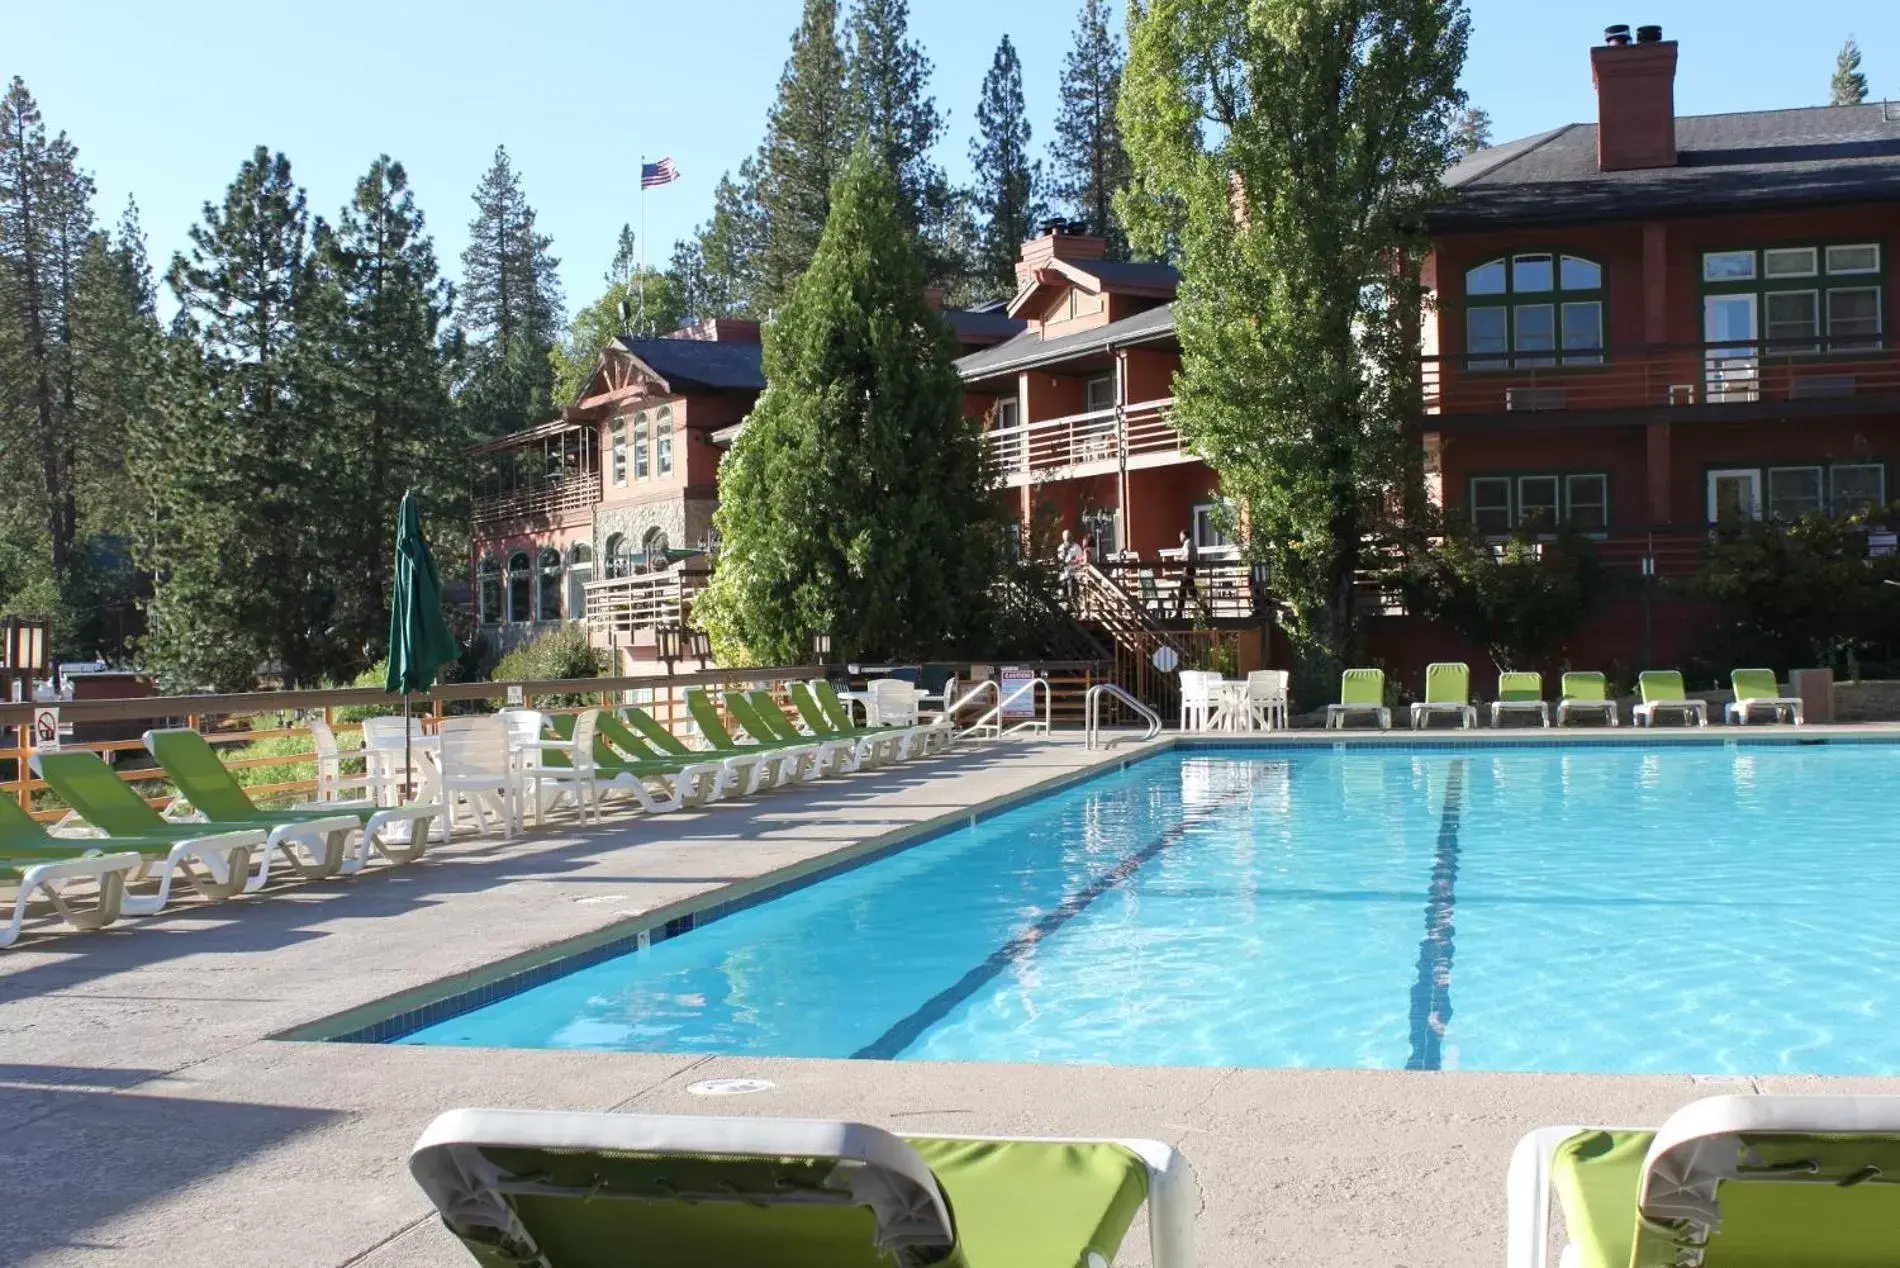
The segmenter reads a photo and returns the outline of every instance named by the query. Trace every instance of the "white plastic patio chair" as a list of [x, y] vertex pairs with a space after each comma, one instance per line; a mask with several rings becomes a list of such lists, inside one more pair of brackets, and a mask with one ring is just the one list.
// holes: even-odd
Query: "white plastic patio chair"
[[515, 755], [510, 751], [508, 721], [497, 715], [444, 717], [439, 725], [439, 775], [445, 819], [452, 827], [458, 809], [466, 803], [474, 818], [477, 834], [487, 836], [490, 813], [500, 820], [503, 839], [510, 841], [523, 824], [522, 807], [526, 797], [525, 780]]
[[[582, 822], [591, 815], [595, 822], [600, 822], [600, 788], [594, 750], [600, 711], [591, 708], [576, 715], [572, 740], [548, 738], [544, 732], [545, 715], [529, 710], [504, 710], [511, 729], [510, 747], [517, 760], [528, 802], [534, 807], [537, 825], [543, 813], [571, 795]], [[548, 754], [558, 754], [567, 760], [565, 765], [549, 765], [546, 760]]]
[[1255, 670], [1248, 673], [1246, 691], [1246, 720], [1250, 728], [1269, 730], [1289, 727], [1289, 672], [1284, 670]]
[[1214, 684], [1218, 682], [1219, 675], [1206, 671], [1183, 670], [1179, 672], [1180, 706], [1180, 729], [1184, 731], [1206, 731], [1211, 728], [1218, 708]]
[[[316, 801], [320, 803], [355, 800], [344, 793], [362, 794], [362, 799], [378, 805], [395, 805], [400, 799], [401, 776], [395, 773], [371, 768], [378, 765], [361, 748], [349, 751], [342, 750], [332, 727], [323, 718], [312, 718], [307, 726], [312, 737], [317, 769]], [[353, 758], [363, 761], [365, 769], [359, 772], [344, 772], [344, 762]]]
[[871, 726], [916, 726], [920, 725], [919, 692], [913, 684], [897, 678], [879, 678], [869, 681], [868, 688], [869, 697], [867, 709]]

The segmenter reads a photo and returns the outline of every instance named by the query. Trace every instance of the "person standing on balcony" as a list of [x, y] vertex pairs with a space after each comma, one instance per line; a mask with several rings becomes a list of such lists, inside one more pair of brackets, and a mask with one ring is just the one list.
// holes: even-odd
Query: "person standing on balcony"
[[1198, 560], [1198, 546], [1190, 530], [1180, 532], [1179, 543], [1182, 559], [1182, 575], [1177, 594], [1176, 621], [1184, 620], [1190, 596], [1194, 599], [1196, 607], [1200, 607], [1196, 575]]

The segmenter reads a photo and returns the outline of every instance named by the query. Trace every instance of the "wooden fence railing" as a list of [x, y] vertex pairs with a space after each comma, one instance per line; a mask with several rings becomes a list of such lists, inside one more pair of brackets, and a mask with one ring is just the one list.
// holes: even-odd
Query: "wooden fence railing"
[[[62, 747], [98, 752], [155, 805], [164, 806], [172, 795], [163, 771], [147, 758], [142, 740], [145, 730], [188, 725], [224, 751], [227, 766], [239, 772], [268, 771], [269, 775], [247, 776], [249, 792], [262, 799], [291, 798], [312, 794], [316, 788], [307, 719], [319, 716], [332, 724], [347, 754], [360, 730], [360, 710], [381, 714], [400, 713], [402, 697], [368, 688], [67, 701], [59, 704], [61, 726], [83, 725], [88, 738]], [[790, 683], [844, 672], [836, 666], [807, 665], [608, 678], [445, 684], [411, 698], [411, 710], [429, 729], [446, 714], [485, 711], [514, 703], [558, 713], [595, 705], [640, 704], [671, 731], [686, 737], [697, 733], [684, 703], [686, 687], [783, 687]], [[63, 812], [46, 786], [31, 773], [29, 733], [34, 704], [0, 703], [0, 796], [10, 796], [42, 819], [57, 819]], [[1018, 662], [1050, 679], [1057, 725], [1081, 726], [1084, 692], [1104, 674], [1099, 662]], [[964, 664], [951, 666], [966, 685], [976, 669], [992, 675], [1002, 666]], [[276, 741], [298, 741], [283, 751], [243, 752]]]

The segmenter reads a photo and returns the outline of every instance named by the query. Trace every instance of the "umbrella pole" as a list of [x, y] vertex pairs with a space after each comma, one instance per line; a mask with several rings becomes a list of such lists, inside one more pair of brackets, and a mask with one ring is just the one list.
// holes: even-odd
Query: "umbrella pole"
[[403, 697], [403, 711], [405, 746], [405, 759], [399, 804], [404, 804], [413, 799], [413, 763], [410, 715], [410, 694], [404, 690]]

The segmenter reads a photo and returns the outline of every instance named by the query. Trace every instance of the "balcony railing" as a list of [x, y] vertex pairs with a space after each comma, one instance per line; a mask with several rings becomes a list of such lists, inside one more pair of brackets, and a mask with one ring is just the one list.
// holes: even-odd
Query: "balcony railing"
[[585, 584], [585, 617], [590, 634], [600, 639], [632, 645], [651, 637], [651, 631], [660, 626], [684, 624], [693, 598], [707, 586], [711, 569], [675, 567], [662, 571], [634, 574]]
[[991, 430], [983, 436], [984, 475], [995, 485], [1015, 486], [1102, 472], [1117, 467], [1125, 456], [1132, 465], [1157, 464], [1186, 457], [1170, 418], [1174, 399], [1164, 398], [1116, 408], [1103, 409]]
[[1796, 340], [1658, 345], [1631, 349], [1510, 356], [1450, 356], [1422, 358], [1425, 412], [1440, 415], [1536, 414], [1761, 405], [1786, 405], [1847, 412], [1856, 400], [1900, 397], [1900, 352], [1877, 338], [1833, 339], [1810, 337]]
[[477, 494], [471, 498], [471, 518], [477, 524], [513, 521], [534, 517], [553, 516], [565, 511], [587, 509], [600, 499], [600, 487], [597, 473], [578, 473], [572, 478], [490, 494]]

